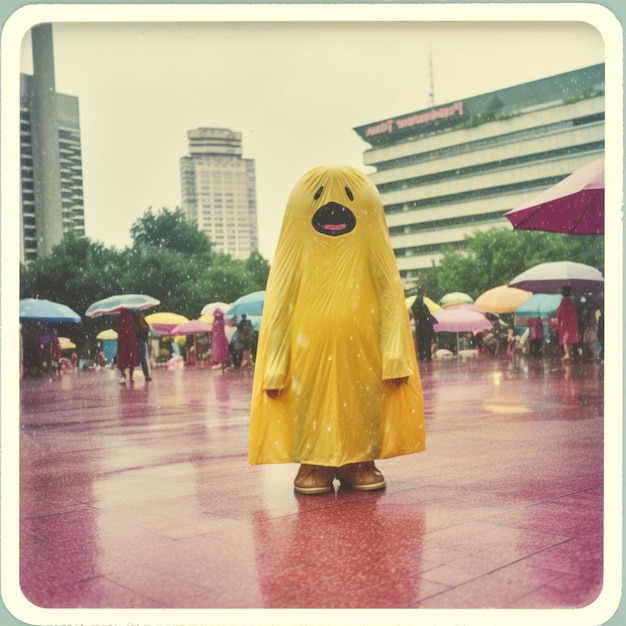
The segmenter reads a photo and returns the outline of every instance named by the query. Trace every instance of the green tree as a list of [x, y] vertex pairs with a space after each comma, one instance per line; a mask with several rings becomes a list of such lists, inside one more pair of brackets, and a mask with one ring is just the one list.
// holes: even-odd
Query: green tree
[[186, 219], [181, 209], [177, 208], [173, 211], [163, 207], [156, 215], [151, 208], [132, 225], [130, 230], [134, 248], [149, 247], [169, 250], [190, 255], [209, 255], [212, 249], [211, 242], [204, 233], [198, 230], [196, 226]]
[[268, 279], [270, 268], [270, 264], [258, 251], [254, 251], [245, 262], [245, 266], [250, 278], [251, 284], [250, 282], [251, 291], [255, 291], [264, 290]]
[[446, 293], [454, 291], [463, 291], [475, 298], [487, 289], [507, 283], [520, 273], [533, 266], [544, 262], [568, 260], [599, 267], [604, 264], [604, 238], [600, 236], [578, 236], [536, 231], [514, 231], [498, 227], [466, 237], [464, 248], [445, 251], [439, 266], [420, 271], [419, 282], [429, 285], [429, 296], [434, 299], [438, 299]]
[[204, 233], [199, 232], [194, 224], [189, 223], [179, 209], [172, 211], [164, 208], [156, 215], [150, 208], [131, 228], [132, 246], [121, 251], [73, 234], [67, 234], [50, 255], [21, 267], [21, 297], [45, 298], [68, 305], [83, 317], [83, 324], [64, 328], [64, 332], [82, 346], [84, 356], [93, 355], [96, 348], [95, 337], [100, 330], [110, 327], [114, 320], [109, 315], [93, 319], [83, 316], [89, 304], [112, 295], [124, 293], [144, 293], [159, 299], [161, 303], [155, 310], [180, 313], [190, 318], [198, 317], [204, 305], [216, 301], [230, 302], [247, 293], [264, 289], [269, 271], [269, 263], [256, 251], [247, 260], [234, 260], [230, 256], [213, 252], [211, 243]]
[[48, 299], [65, 304], [82, 316], [90, 304], [96, 300], [120, 291], [123, 271], [123, 261], [119, 252], [113, 248], [107, 248], [102, 244], [69, 232], [48, 256], [21, 267], [21, 298], [33, 298]]

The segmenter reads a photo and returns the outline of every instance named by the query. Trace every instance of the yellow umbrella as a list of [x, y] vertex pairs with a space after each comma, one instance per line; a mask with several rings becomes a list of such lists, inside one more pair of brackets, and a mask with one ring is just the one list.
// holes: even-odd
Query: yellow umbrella
[[[440, 309], [440, 305], [433, 301], [428, 297], [424, 295], [423, 299], [429, 311], [432, 313]], [[416, 298], [416, 294], [405, 299], [406, 303], [407, 309], [410, 309]]]
[[154, 313], [147, 316], [145, 318], [150, 327], [162, 333], [169, 333], [179, 324], [189, 321], [188, 318], [182, 315], [170, 312], [157, 312], [159, 313]]
[[531, 292], [508, 286], [509, 285], [502, 285], [486, 291], [477, 298], [474, 304], [480, 308], [488, 312], [501, 314], [512, 313], [523, 303], [533, 295]]
[[63, 352], [63, 350], [74, 349], [76, 348], [76, 344], [66, 337], [58, 337], [61, 349]]
[[118, 334], [115, 330], [111, 329], [107, 329], [105, 330], [100, 332], [96, 337], [96, 339], [101, 340], [109, 340], [116, 339], [118, 338]]

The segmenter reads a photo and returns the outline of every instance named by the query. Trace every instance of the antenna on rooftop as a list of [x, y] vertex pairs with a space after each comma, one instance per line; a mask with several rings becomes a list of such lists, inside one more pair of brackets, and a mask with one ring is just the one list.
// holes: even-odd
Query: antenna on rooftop
[[429, 49], [429, 62], [430, 84], [430, 89], [428, 94], [431, 106], [434, 106], [435, 102], [434, 87], [433, 68], [432, 57], [432, 51], [433, 50]]

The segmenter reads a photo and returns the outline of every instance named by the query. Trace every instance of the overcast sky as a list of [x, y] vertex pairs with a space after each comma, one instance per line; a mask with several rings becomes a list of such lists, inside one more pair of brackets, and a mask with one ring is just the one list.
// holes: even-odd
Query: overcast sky
[[[589, 23], [549, 21], [522, 22], [432, 21], [303, 22], [130, 22], [53, 23], [56, 89], [79, 98], [83, 164], [86, 234], [92, 239], [121, 248], [130, 243], [129, 228], [149, 207], [173, 209], [181, 204], [179, 159], [188, 153], [187, 130], [200, 127], [220, 127], [242, 132], [244, 157], [256, 160], [260, 252], [272, 260], [287, 196], [298, 178], [311, 168], [324, 163], [347, 163], [363, 169], [363, 153], [368, 147], [352, 128], [430, 106], [429, 58], [431, 54], [436, 105], [605, 61], [602, 35]], [[21, 50], [21, 71], [32, 73], [31, 41], [25, 36]]]

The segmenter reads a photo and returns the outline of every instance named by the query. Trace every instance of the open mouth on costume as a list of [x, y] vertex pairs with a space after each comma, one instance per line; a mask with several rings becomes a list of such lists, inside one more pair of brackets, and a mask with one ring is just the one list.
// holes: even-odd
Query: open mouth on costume
[[317, 210], [313, 216], [312, 220], [312, 224], [316, 231], [329, 236], [340, 236], [350, 232], [356, 227], [356, 219], [353, 213], [346, 207], [335, 202], [329, 202]]

